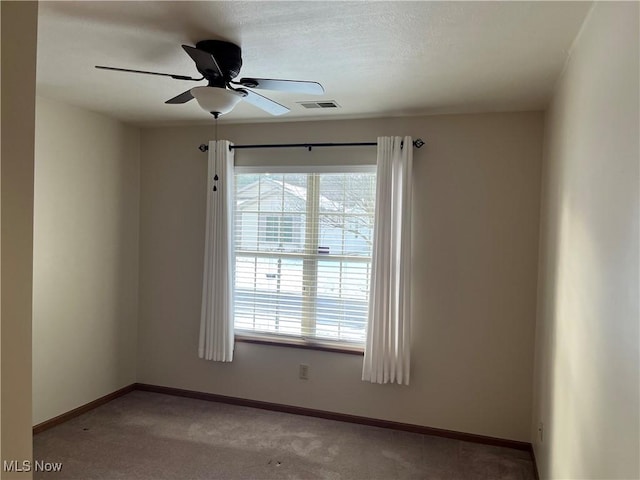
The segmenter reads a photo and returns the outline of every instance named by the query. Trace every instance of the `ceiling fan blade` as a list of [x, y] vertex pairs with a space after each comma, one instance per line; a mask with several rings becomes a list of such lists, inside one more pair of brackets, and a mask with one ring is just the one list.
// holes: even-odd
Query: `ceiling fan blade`
[[286, 107], [268, 98], [249, 90], [243, 89], [237, 89], [237, 91], [243, 94], [243, 100], [275, 116], [284, 114], [289, 112], [290, 110]]
[[206, 76], [218, 76], [223, 77], [222, 71], [214, 57], [209, 53], [194, 47], [186, 45], [182, 45], [182, 47], [185, 51], [192, 59], [194, 61], [199, 72]]
[[192, 94], [191, 95], [191, 90], [188, 90], [170, 99], [165, 102], [167, 104], [180, 104], [185, 103], [193, 99], [194, 98]]
[[161, 76], [167, 76], [175, 79], [182, 80], [186, 80], [199, 81], [204, 79], [204, 77], [200, 78], [194, 78], [187, 76], [172, 74], [154, 72], [138, 70], [120, 68], [104, 66], [95, 66], [95, 68], [99, 69], [117, 71], [132, 73], [152, 75]]
[[324, 89], [320, 83], [309, 81], [284, 80], [278, 79], [246, 78], [242, 78], [239, 82], [243, 86], [251, 88], [263, 89], [281, 91], [306, 94], [321, 95], [325, 93]]

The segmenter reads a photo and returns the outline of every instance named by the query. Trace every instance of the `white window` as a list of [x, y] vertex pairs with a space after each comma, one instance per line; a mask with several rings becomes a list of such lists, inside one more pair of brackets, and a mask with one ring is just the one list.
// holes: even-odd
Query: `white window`
[[236, 167], [235, 216], [235, 327], [238, 334], [294, 337], [310, 341], [362, 345], [366, 337], [366, 332], [375, 203], [375, 167], [342, 167], [340, 171], [286, 170], [259, 171], [254, 168]]

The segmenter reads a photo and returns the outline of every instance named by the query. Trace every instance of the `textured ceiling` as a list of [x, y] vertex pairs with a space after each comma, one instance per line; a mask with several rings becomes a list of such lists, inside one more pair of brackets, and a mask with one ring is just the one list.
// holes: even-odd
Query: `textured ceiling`
[[[584, 2], [347, 2], [40, 2], [37, 77], [38, 94], [137, 124], [208, 122], [210, 117], [193, 101], [183, 105], [164, 105], [164, 101], [196, 84], [167, 78], [95, 70], [94, 64], [197, 76], [193, 63], [179, 46], [205, 39], [225, 39], [241, 45], [244, 64], [240, 76], [312, 80], [322, 83], [327, 93], [321, 97], [260, 91], [292, 109], [290, 113], [276, 119], [357, 117], [435, 113], [544, 109], [572, 42], [592, 4]], [[253, 106], [241, 103], [223, 120], [232, 121], [260, 121], [274, 118]], [[337, 100], [340, 110], [306, 110], [295, 102], [323, 99]]]

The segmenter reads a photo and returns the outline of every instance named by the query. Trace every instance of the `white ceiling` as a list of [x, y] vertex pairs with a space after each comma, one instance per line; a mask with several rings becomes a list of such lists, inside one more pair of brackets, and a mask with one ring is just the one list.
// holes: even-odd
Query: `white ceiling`
[[[544, 109], [572, 43], [592, 3], [586, 2], [273, 2], [187, 2], [177, 1], [109, 2], [40, 2], [37, 77], [38, 94], [102, 113], [135, 124], [205, 122], [211, 118], [194, 101], [181, 105], [167, 105], [163, 102], [196, 84], [169, 78], [96, 70], [94, 64], [198, 76], [192, 61], [179, 46], [205, 39], [226, 39], [242, 46], [244, 64], [240, 76], [319, 81], [327, 92], [322, 97], [259, 91], [292, 109], [284, 117], [273, 117], [253, 106], [241, 102], [224, 120], [231, 121], [260, 121], [272, 119], [357, 117], [462, 112]], [[343, 107], [338, 110], [306, 110], [295, 102], [320, 99], [334, 99]]]

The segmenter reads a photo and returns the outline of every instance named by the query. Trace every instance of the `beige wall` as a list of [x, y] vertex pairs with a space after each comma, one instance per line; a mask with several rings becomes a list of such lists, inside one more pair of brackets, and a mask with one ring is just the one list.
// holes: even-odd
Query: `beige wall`
[[[319, 141], [374, 141], [378, 135], [410, 135], [424, 138], [428, 145], [415, 152], [415, 250], [413, 254], [414, 313], [411, 386], [373, 385], [360, 381], [362, 357], [299, 349], [238, 343], [232, 364], [217, 364], [197, 358], [205, 218], [206, 156], [196, 148], [213, 137], [213, 126], [143, 129], [141, 147], [140, 305], [138, 349], [138, 381], [149, 383], [391, 420], [524, 441], [530, 440], [531, 390], [537, 270], [539, 202], [543, 117], [534, 113], [435, 116], [373, 120], [279, 123], [220, 126], [220, 137], [239, 143], [265, 143]], [[358, 149], [316, 151], [312, 155], [357, 155]], [[297, 377], [299, 363], [310, 364], [310, 380], [301, 382]], [[302, 149], [294, 152], [303, 162], [309, 153]], [[251, 154], [239, 151], [236, 158], [242, 162]], [[364, 154], [375, 155], [374, 148]]]
[[36, 108], [34, 238], [33, 345], [33, 423], [37, 424], [135, 382], [138, 290], [139, 160], [139, 131], [103, 116], [54, 101], [38, 97]]
[[574, 479], [640, 478], [639, 355], [639, 194], [639, 50], [638, 3], [605, 3], [595, 5], [578, 37], [546, 118], [545, 158], [541, 218], [540, 290], [537, 329], [533, 427], [535, 432], [540, 421], [544, 422], [543, 442], [536, 433], [533, 440], [541, 478]]
[[[31, 326], [33, 211], [34, 135], [37, 17], [38, 7], [36, 2], [4, 2], [0, 3], [1, 21], [1, 51], [2, 61], [1, 84], [1, 262], [1, 318], [0, 322], [1, 348], [0, 372], [1, 386], [0, 409], [0, 460], [30, 460], [32, 455], [31, 411]], [[31, 478], [31, 474], [0, 473], [1, 478]]]

